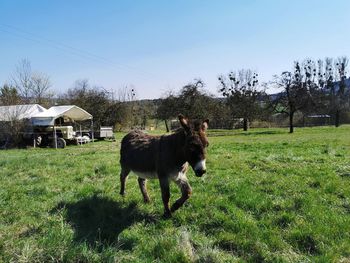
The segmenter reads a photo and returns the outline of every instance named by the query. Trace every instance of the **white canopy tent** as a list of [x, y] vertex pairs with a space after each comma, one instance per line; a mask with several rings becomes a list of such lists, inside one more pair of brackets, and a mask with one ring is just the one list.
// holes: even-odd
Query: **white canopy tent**
[[[56, 140], [57, 136], [56, 131], [55, 120], [61, 117], [70, 119], [72, 121], [80, 121], [91, 120], [91, 130], [92, 142], [94, 141], [93, 122], [93, 117], [91, 114], [79, 107], [74, 105], [66, 105], [64, 106], [54, 106], [43, 112], [39, 113], [35, 115], [31, 118], [32, 124], [34, 126], [53, 126], [54, 130], [54, 134], [55, 148], [57, 148], [57, 142]], [[80, 136], [82, 136], [81, 125], [80, 125]]]
[[60, 117], [65, 117], [75, 121], [93, 120], [93, 116], [91, 114], [77, 106], [73, 105], [67, 105], [65, 106], [54, 106], [49, 109], [45, 111], [32, 116], [31, 121], [32, 119], [32, 124], [36, 126], [51, 126], [55, 125], [55, 120]]
[[30, 119], [34, 116], [41, 113], [43, 113], [48, 110], [47, 109], [37, 104], [27, 104], [23, 105], [16, 105], [4, 106], [0, 106], [0, 121], [10, 121], [19, 120]]

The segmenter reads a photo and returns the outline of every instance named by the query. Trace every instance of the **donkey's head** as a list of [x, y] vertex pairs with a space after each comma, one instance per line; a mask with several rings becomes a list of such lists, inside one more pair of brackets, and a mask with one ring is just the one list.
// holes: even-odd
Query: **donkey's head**
[[184, 150], [186, 161], [190, 164], [194, 171], [196, 176], [201, 177], [206, 171], [206, 148], [209, 144], [205, 133], [208, 127], [209, 121], [208, 119], [203, 121], [199, 122], [190, 123], [189, 120], [180, 114], [178, 117], [181, 125], [185, 132], [186, 138], [184, 146]]

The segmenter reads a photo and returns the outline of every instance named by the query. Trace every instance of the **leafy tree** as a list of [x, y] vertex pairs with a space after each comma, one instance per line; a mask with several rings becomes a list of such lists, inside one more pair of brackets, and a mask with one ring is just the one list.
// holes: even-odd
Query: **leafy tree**
[[199, 119], [201, 120], [207, 118], [212, 119], [213, 117], [218, 115], [218, 110], [220, 110], [219, 101], [215, 98], [207, 93], [204, 88], [204, 84], [202, 80], [198, 79], [193, 82], [186, 85], [182, 88], [178, 94], [171, 92], [164, 98], [160, 100], [156, 113], [157, 118], [165, 121], [167, 131], [169, 131], [169, 127], [167, 121], [172, 118], [174, 118], [180, 113], [193, 119]]
[[208, 118], [210, 118], [210, 127], [216, 129], [214, 128], [221, 129], [232, 129], [233, 125], [234, 125], [234, 121], [232, 118], [231, 111], [227, 104], [225, 100], [218, 98], [211, 98], [211, 103], [208, 104]]
[[170, 119], [175, 117], [178, 113], [176, 112], [178, 109], [177, 102], [178, 104], [178, 98], [171, 92], [169, 92], [167, 96], [165, 98], [161, 99], [157, 108], [156, 112], [156, 116], [159, 120], [163, 120], [164, 121], [167, 132], [171, 131], [170, 130], [169, 127], [168, 122]]
[[[128, 126], [132, 126], [134, 120], [133, 115], [134, 105], [134, 101], [129, 101], [129, 91], [124, 90], [118, 94], [120, 97], [123, 92], [123, 97], [126, 101], [113, 100], [113, 94], [111, 99], [110, 97], [111, 93], [102, 87], [94, 86], [90, 86], [88, 79], [82, 79], [76, 81], [73, 88], [69, 89], [65, 94], [61, 95], [60, 103], [65, 104], [73, 104], [79, 106], [93, 115], [94, 120], [94, 124], [96, 127], [103, 126], [114, 126], [114, 128], [121, 129]], [[135, 97], [135, 90], [130, 91], [132, 96]]]
[[126, 127], [128, 127], [130, 123], [129, 124], [129, 119], [127, 118], [129, 110], [128, 109], [124, 103], [117, 101], [111, 101], [111, 102], [106, 108], [106, 114], [103, 123], [105, 125], [112, 126], [119, 131]]
[[210, 110], [210, 105], [213, 103], [212, 98], [204, 89], [204, 85], [203, 81], [199, 79], [192, 83], [190, 83], [182, 88], [179, 93], [177, 105], [179, 111], [186, 116], [188, 116], [193, 119], [202, 119], [209, 118], [211, 114]]
[[21, 103], [21, 98], [19, 94], [17, 89], [14, 87], [4, 84], [3, 87], [0, 88], [0, 101], [1, 105], [15, 105]]
[[88, 112], [93, 115], [95, 126], [105, 125], [106, 115], [106, 109], [110, 107], [110, 102], [108, 98], [108, 94], [102, 89], [97, 87], [90, 87], [87, 78], [82, 80], [77, 80], [75, 83], [73, 88], [69, 89], [66, 93], [61, 96], [61, 104], [67, 104], [76, 105], [82, 108]]

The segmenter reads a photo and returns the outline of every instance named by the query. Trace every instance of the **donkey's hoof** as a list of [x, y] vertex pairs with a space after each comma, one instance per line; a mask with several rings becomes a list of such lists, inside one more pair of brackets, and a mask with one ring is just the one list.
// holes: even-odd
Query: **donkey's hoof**
[[144, 201], [144, 203], [148, 204], [149, 202], [150, 204], [150, 199], [149, 198], [145, 198]]
[[120, 194], [123, 198], [125, 196], [126, 192], [120, 192]]
[[171, 207], [171, 211], [172, 213], [179, 209], [180, 207], [181, 206], [176, 203], [174, 203]]
[[164, 219], [168, 219], [172, 217], [172, 215], [170, 211], [166, 212], [164, 212], [163, 217]]

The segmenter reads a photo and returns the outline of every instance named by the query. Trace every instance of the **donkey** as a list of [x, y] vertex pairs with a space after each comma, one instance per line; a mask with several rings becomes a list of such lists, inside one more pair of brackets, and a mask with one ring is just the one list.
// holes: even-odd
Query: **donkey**
[[[206, 173], [206, 149], [208, 146], [208, 141], [205, 133], [209, 123], [209, 119], [202, 122], [191, 123], [187, 118], [180, 114], [178, 118], [182, 127], [175, 132], [169, 135], [157, 136], [147, 135], [140, 131], [132, 131], [123, 138], [121, 143], [120, 158], [121, 171], [120, 176], [121, 187], [120, 194], [125, 196], [125, 185], [128, 174], [132, 171], [138, 176], [138, 183], [145, 203], [150, 202], [146, 187], [146, 179], [159, 179], [161, 190], [165, 217], [170, 217], [173, 212], [180, 208], [191, 195], [192, 191], [191, 187], [186, 176], [189, 164], [194, 171], [196, 176], [200, 177]], [[170, 194], [169, 185], [170, 181], [174, 181], [181, 190], [182, 195], [170, 208], [169, 204]]]

